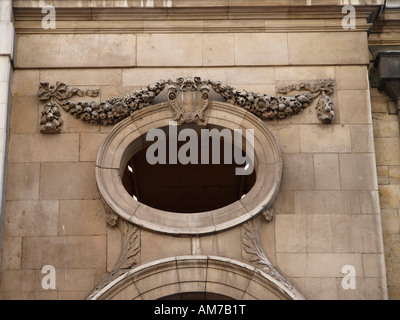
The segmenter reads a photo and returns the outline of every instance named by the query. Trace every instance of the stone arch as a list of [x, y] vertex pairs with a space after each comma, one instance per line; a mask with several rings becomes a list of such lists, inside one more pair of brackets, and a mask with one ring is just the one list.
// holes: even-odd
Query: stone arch
[[242, 262], [226, 258], [214, 256], [178, 256], [159, 260], [142, 265], [128, 271], [97, 292], [91, 299], [96, 300], [130, 300], [139, 299], [153, 300], [180, 293], [197, 292], [208, 292], [229, 297], [238, 300], [244, 299], [273, 300], [292, 300], [305, 299], [302, 295], [295, 290], [290, 290], [281, 283], [268, 274], [254, 267]]
[[202, 234], [216, 232], [232, 227], [250, 219], [271, 206], [279, 190], [282, 173], [282, 157], [277, 140], [263, 121], [244, 109], [224, 102], [212, 101], [204, 112], [204, 124], [215, 125], [230, 129], [254, 129], [254, 152], [255, 156], [254, 165], [257, 175], [255, 184], [246, 197], [219, 209], [203, 212], [188, 214], [183, 214], [155, 209], [134, 200], [127, 192], [121, 182], [121, 168], [125, 168], [129, 158], [144, 147], [144, 136], [149, 130], [168, 126], [173, 117], [173, 111], [168, 103], [162, 103], [139, 110], [115, 126], [106, 138], [99, 150], [96, 162], [96, 180], [100, 194], [108, 212], [112, 212], [124, 219], [140, 227], [169, 234]]

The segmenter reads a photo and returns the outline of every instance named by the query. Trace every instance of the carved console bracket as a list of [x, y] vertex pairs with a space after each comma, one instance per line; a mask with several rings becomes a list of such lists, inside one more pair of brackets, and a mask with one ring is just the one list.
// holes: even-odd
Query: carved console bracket
[[76, 87], [71, 89], [64, 83], [58, 82], [54, 85], [47, 83], [40, 83], [38, 94], [41, 101], [45, 102], [40, 124], [42, 133], [59, 133], [62, 125], [61, 108], [86, 122], [97, 125], [113, 125], [124, 119], [139, 109], [152, 105], [155, 97], [168, 87], [168, 101], [174, 112], [173, 119], [179, 123], [191, 122], [202, 124], [204, 120], [203, 113], [209, 103], [210, 89], [221, 96], [226, 102], [243, 108], [264, 120], [283, 119], [298, 113], [307, 108], [316, 98], [320, 97], [316, 106], [318, 113], [318, 119], [323, 123], [331, 123], [335, 115], [334, 107], [330, 96], [334, 93], [335, 82], [331, 79], [321, 79], [277, 89], [279, 94], [287, 94], [294, 90], [304, 92], [293, 96], [273, 96], [242, 90], [238, 90], [219, 81], [203, 80], [199, 77], [192, 78], [179, 78], [174, 81], [170, 80], [161, 80], [144, 88], [125, 95], [121, 97], [113, 97], [102, 102], [74, 102], [70, 100], [73, 95], [94, 97], [98, 96], [100, 90], [88, 90], [84, 92]]
[[273, 220], [274, 212], [272, 208], [271, 208], [264, 211], [262, 215], [259, 215], [252, 219], [245, 222], [242, 226], [242, 248], [245, 253], [244, 258], [249, 261], [252, 265], [274, 278], [280, 286], [282, 286], [292, 294], [295, 299], [301, 300], [305, 299], [303, 295], [274, 267], [268, 258], [264, 250], [261, 239], [261, 225], [266, 222], [270, 222]]

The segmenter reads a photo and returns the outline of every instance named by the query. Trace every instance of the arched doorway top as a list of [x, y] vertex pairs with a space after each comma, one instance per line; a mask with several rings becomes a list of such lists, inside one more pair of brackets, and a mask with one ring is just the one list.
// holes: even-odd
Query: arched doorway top
[[93, 300], [112, 299], [118, 300], [149, 299], [153, 300], [180, 293], [195, 292], [211, 292], [215, 294], [222, 295], [238, 300], [242, 299], [277, 300], [301, 300], [305, 298], [296, 290], [289, 290], [281, 283], [266, 273], [245, 263], [227, 258], [212, 256], [179, 256], [159, 260], [145, 264], [130, 270], [119, 277], [89, 298]]

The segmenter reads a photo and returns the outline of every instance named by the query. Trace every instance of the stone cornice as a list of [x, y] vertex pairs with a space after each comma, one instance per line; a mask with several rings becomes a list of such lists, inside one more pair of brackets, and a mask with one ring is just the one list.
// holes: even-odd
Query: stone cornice
[[[347, 31], [342, 28], [341, 22], [344, 16], [341, 11], [343, 5], [319, 5], [305, 6], [298, 5], [282, 6], [254, 5], [223, 6], [221, 1], [210, 2], [206, 1], [199, 1], [197, 6], [190, 6], [195, 1], [186, 1], [188, 6], [176, 7], [141, 7], [137, 6], [125, 7], [97, 7], [93, 6], [79, 7], [56, 7], [57, 21], [57, 29], [42, 29], [41, 22], [44, 16], [36, 2], [28, 4], [23, 1], [14, 1], [14, 8], [15, 25], [18, 33], [83, 33], [96, 31], [102, 33], [128, 33], [196, 32], [318, 32]], [[357, 31], [365, 31], [371, 28], [370, 20], [380, 9], [379, 5], [356, 6], [357, 20]], [[154, 4], [162, 2], [154, 0]], [[61, 2], [54, 2], [55, 6]], [[135, 2], [127, 2], [135, 5]], [[256, 1], [251, 4], [260, 3]]]

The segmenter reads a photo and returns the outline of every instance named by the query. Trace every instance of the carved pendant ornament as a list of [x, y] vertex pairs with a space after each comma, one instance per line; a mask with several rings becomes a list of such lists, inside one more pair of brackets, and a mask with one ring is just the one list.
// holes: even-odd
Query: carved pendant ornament
[[74, 95], [81, 96], [98, 97], [99, 90], [88, 90], [84, 92], [77, 88], [69, 88], [67, 84], [58, 82], [54, 85], [47, 83], [40, 83], [38, 94], [39, 100], [45, 103], [40, 122], [40, 133], [60, 133], [63, 122], [61, 118], [61, 109], [86, 122], [96, 125], [113, 125], [126, 118], [134, 112], [139, 109], [152, 105], [155, 97], [167, 87], [168, 93], [168, 101], [174, 113], [173, 119], [180, 123], [194, 123], [201, 124], [204, 120], [203, 112], [209, 104], [210, 94], [210, 89], [221, 96], [226, 102], [244, 108], [263, 120], [283, 119], [299, 113], [308, 107], [316, 98], [320, 97], [316, 106], [318, 119], [323, 123], [331, 123], [335, 115], [334, 107], [330, 96], [334, 93], [335, 82], [331, 79], [321, 79], [277, 89], [279, 94], [287, 94], [292, 91], [308, 91], [292, 96], [275, 96], [236, 89], [219, 81], [203, 80], [199, 77], [192, 78], [179, 78], [174, 81], [170, 80], [161, 80], [144, 88], [125, 95], [121, 97], [113, 97], [102, 102], [90, 101], [75, 102], [70, 100]]

